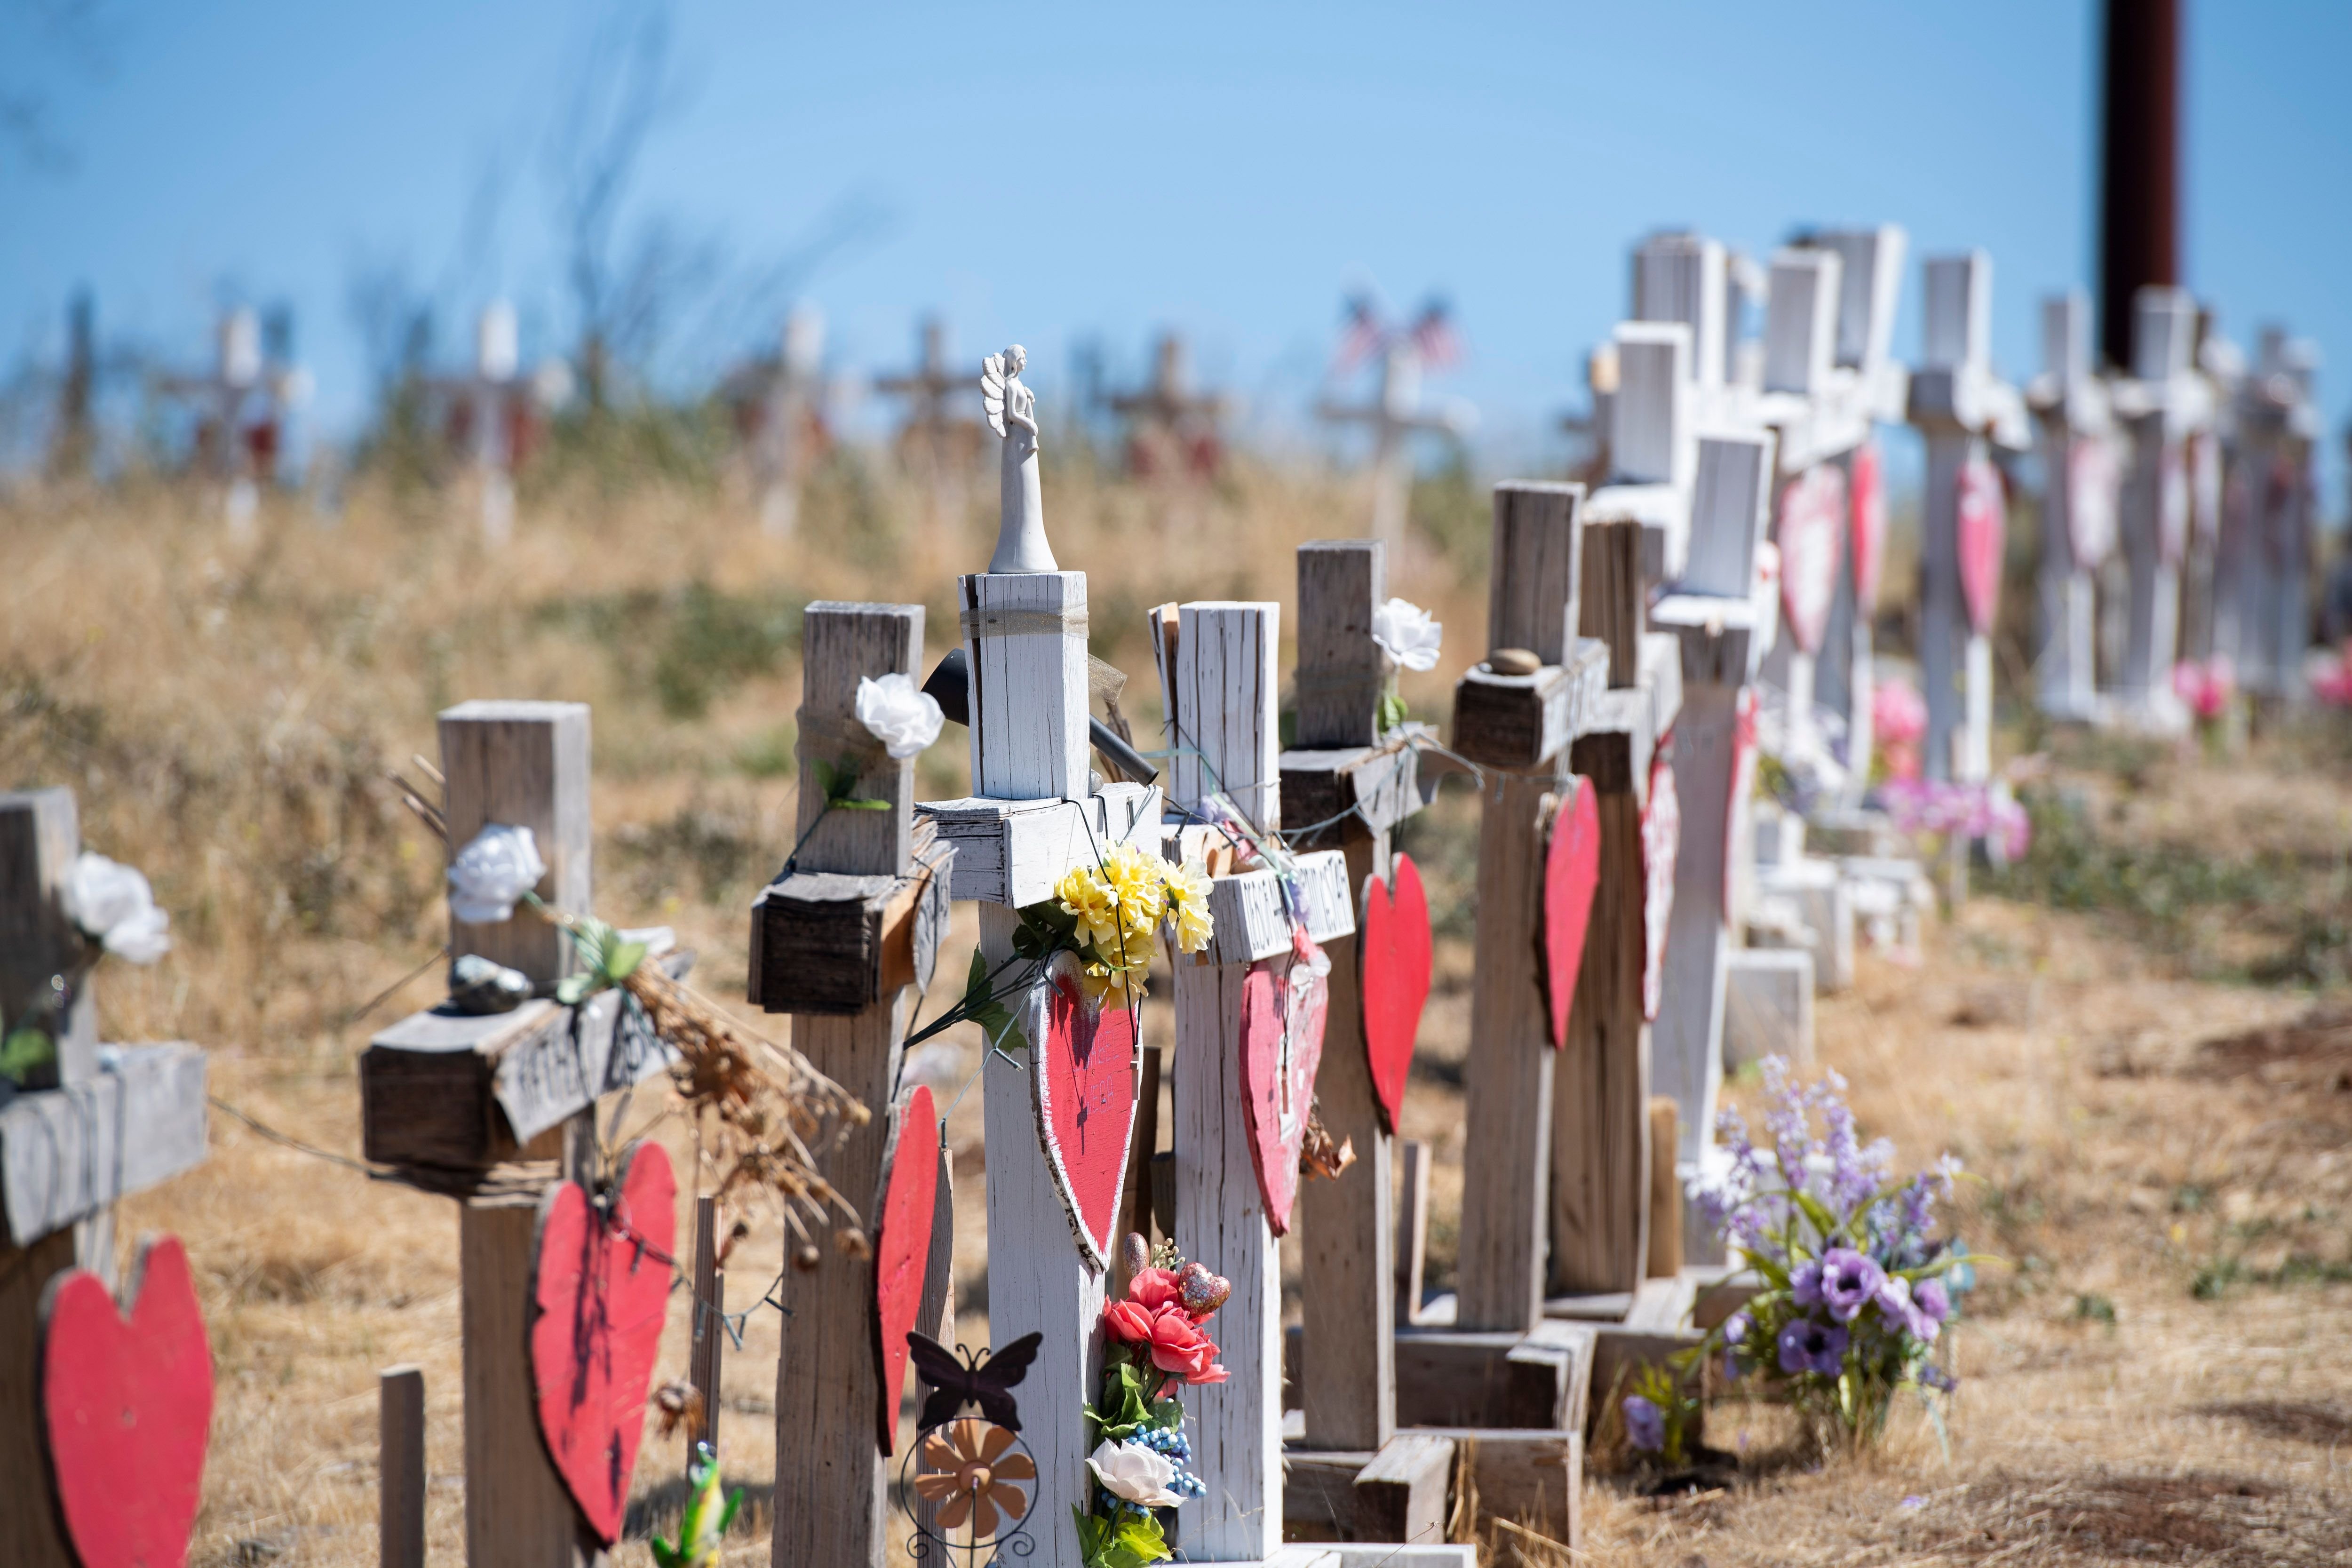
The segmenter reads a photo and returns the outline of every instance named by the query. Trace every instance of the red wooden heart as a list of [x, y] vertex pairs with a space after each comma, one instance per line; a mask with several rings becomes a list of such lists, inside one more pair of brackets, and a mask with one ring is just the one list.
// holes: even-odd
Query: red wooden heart
[[1040, 1069], [1031, 1074], [1040, 1135], [1060, 1195], [1087, 1259], [1096, 1268], [1106, 1266], [1114, 1239], [1134, 1118], [1136, 1079], [1136, 1014], [1131, 1008], [1108, 1007], [1091, 1012], [1070, 980], [1061, 976], [1033, 993], [1028, 1033], [1045, 1042]]
[[551, 1457], [590, 1527], [607, 1544], [618, 1540], [670, 1294], [677, 1226], [677, 1186], [668, 1155], [659, 1144], [639, 1143], [625, 1153], [607, 1211], [602, 1213], [577, 1182], [558, 1183], [542, 1201], [538, 1224], [530, 1349], [540, 1426]]
[[1827, 624], [1843, 561], [1845, 531], [1846, 485], [1843, 471], [1832, 461], [1814, 465], [1783, 489], [1777, 535], [1781, 557], [1781, 595], [1784, 613], [1798, 649], [1808, 654], [1818, 653]]
[[1874, 608], [1883, 563], [1887, 518], [1882, 460], [1874, 439], [1855, 449], [1849, 485], [1851, 495], [1851, 533], [1857, 605], [1866, 618]]
[[1741, 687], [1736, 699], [1729, 788], [1725, 808], [1721, 868], [1721, 898], [1724, 921], [1728, 924], [1736, 919], [1734, 905], [1740, 819], [1754, 785], [1758, 754], [1757, 699], [1754, 687]]
[[1997, 605], [2005, 535], [2005, 509], [2000, 473], [1989, 459], [1979, 456], [1964, 463], [1959, 470], [1957, 512], [1957, 545], [1960, 583], [1970, 623], [1978, 635], [1989, 635]]
[[873, 1243], [876, 1260], [876, 1351], [879, 1381], [877, 1439], [884, 1457], [892, 1454], [908, 1356], [908, 1332], [914, 1328], [924, 1294], [936, 1200], [939, 1162], [939, 1124], [929, 1088], [917, 1085], [892, 1115], [880, 1185], [872, 1212], [878, 1217]]
[[[205, 1331], [184, 1247], [174, 1236], [143, 1241], [128, 1285], [129, 1312], [123, 1313], [97, 1275], [78, 1268], [51, 1279], [41, 1306], [40, 1396], [51, 1471], [68, 1534], [83, 1568], [182, 1568], [201, 1500], [201, 1482], [214, 1400], [214, 1376]], [[35, 1507], [29, 1478], [16, 1476], [10, 1507]]]
[[1662, 997], [1664, 961], [1675, 894], [1675, 880], [1681, 827], [1680, 805], [1672, 762], [1673, 733], [1671, 730], [1655, 749], [1649, 773], [1648, 795], [1642, 816], [1642, 845], [1645, 884], [1643, 906], [1645, 956], [1643, 984], [1643, 1017], [1654, 1022]]
[[1365, 880], [1358, 951], [1361, 1020], [1371, 1079], [1385, 1129], [1395, 1132], [1421, 1019], [1432, 982], [1433, 942], [1426, 896], [1416, 867], [1408, 856], [1396, 856], [1390, 883], [1376, 872]]
[[1244, 980], [1240, 1047], [1244, 1100], [1251, 1138], [1251, 1152], [1269, 1224], [1276, 1236], [1287, 1234], [1298, 1187], [1300, 1152], [1313, 1102], [1314, 1084], [1322, 1051], [1328, 1007], [1328, 960], [1302, 931], [1297, 935], [1292, 952], [1252, 963]]
[[1542, 910], [1542, 934], [1550, 1043], [1556, 1048], [1564, 1047], [1599, 875], [1600, 840], [1596, 793], [1589, 781], [1570, 775], [1555, 812], [1546, 852]]
[[2072, 558], [2078, 571], [2095, 571], [2114, 550], [2116, 539], [2119, 478], [2114, 445], [2102, 437], [2076, 437], [2070, 445], [2067, 457], [2065, 485], [2067, 534]]

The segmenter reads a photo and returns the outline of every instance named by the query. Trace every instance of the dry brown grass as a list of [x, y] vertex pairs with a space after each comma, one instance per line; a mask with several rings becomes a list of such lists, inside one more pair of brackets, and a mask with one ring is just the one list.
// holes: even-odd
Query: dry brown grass
[[[432, 994], [427, 976], [364, 1017], [353, 1013], [439, 944], [438, 848], [400, 809], [381, 772], [433, 744], [434, 710], [466, 696], [569, 697], [595, 703], [599, 913], [677, 924], [713, 995], [741, 992], [744, 902], [788, 847], [790, 725], [799, 679], [787, 631], [798, 603], [818, 596], [924, 599], [940, 648], [952, 570], [985, 553], [978, 517], [929, 538], [911, 491], [833, 478], [813, 500], [801, 541], [765, 542], [742, 510], [695, 493], [545, 500], [502, 556], [485, 557], [463, 520], [362, 498], [332, 530], [289, 510], [242, 547], [174, 496], [28, 499], [0, 513], [0, 784], [73, 784], [89, 843], [152, 872], [180, 942], [155, 971], [105, 971], [100, 1004], [112, 1038], [190, 1037], [212, 1047], [215, 1092], [270, 1123], [333, 1151], [358, 1146], [353, 1062], [372, 1026]], [[2302, 1016], [2305, 998], [2195, 980], [2178, 954], [2135, 946], [2123, 921], [1980, 900], [1934, 938], [1922, 970], [1866, 962], [1858, 990], [1822, 1007], [1822, 1055], [1850, 1075], [1863, 1121], [1919, 1160], [1949, 1146], [1981, 1177], [1960, 1218], [1969, 1239], [2021, 1265], [1988, 1277], [1960, 1332], [1951, 1457], [1906, 1413], [1882, 1454], [1814, 1472], [1766, 1468], [1731, 1492], [1657, 1503], [1599, 1479], [1587, 1495], [1588, 1563], [2344, 1561], [2352, 1365], [2342, 1274], [2352, 1182], [2337, 1026], [2253, 1037]], [[175, 1229], [198, 1267], [221, 1390], [194, 1563], [359, 1565], [373, 1562], [375, 1371], [405, 1361], [426, 1371], [434, 1561], [458, 1561], [462, 1527], [455, 1219], [449, 1204], [290, 1152], [218, 1116], [205, 1167], [128, 1205], [122, 1230]], [[1062, 471], [1047, 478], [1057, 549], [1092, 574], [1097, 648], [1150, 683], [1139, 634], [1145, 605], [1193, 595], [1292, 596], [1294, 544], [1355, 531], [1359, 498], [1330, 482], [1255, 471], [1181, 501]], [[2341, 787], [2280, 752], [2228, 771], [2168, 762], [2127, 795], [2152, 831], [2237, 832], [2305, 854], [2343, 839]], [[1438, 1145], [1436, 1278], [1448, 1269], [1459, 1176], [1469, 952], [1447, 937], [1406, 1130]], [[1447, 666], [1406, 685], [1420, 711], [1434, 713], [1484, 622], [1483, 559], [1426, 546], [1391, 576], [1455, 628]], [[730, 1472], [763, 1488], [781, 1319], [760, 1311], [728, 1364], [721, 1434]], [[983, 1169], [976, 1100], [954, 1117], [964, 1337], [985, 1339]], [[1412, 831], [1444, 923], [1458, 931], [1475, 811], [1451, 800]], [[1720, 1409], [1713, 1440], [1761, 1455], [1778, 1441], [1777, 1412]], [[772, 1222], [738, 1253], [733, 1302], [742, 1306], [779, 1268]], [[640, 1500], [675, 1506], [676, 1442], [646, 1447]], [[961, 750], [950, 741], [923, 764], [927, 793], [961, 788]], [[733, 673], [679, 701], [679, 666]], [[1496, 1561], [1559, 1562], [1525, 1540], [1498, 1542]], [[684, 1312], [676, 1313], [662, 1366], [684, 1367]], [[746, 1533], [727, 1561], [765, 1562], [764, 1541]]]

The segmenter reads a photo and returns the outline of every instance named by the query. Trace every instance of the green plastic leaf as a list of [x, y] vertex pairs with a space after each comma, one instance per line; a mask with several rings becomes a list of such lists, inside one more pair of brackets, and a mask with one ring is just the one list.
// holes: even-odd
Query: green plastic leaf
[[601, 986], [600, 977], [594, 974], [582, 973], [565, 977], [557, 984], [556, 999], [565, 1005], [578, 1005]]
[[8, 1034], [0, 1044], [0, 1075], [20, 1085], [25, 1083], [32, 1071], [55, 1060], [57, 1053], [54, 1041], [47, 1033], [34, 1026], [22, 1026]]
[[647, 943], [642, 941], [629, 941], [619, 943], [608, 956], [604, 977], [614, 983], [624, 980], [635, 972], [645, 958], [648, 950]]
[[1173, 1554], [1166, 1543], [1164, 1534], [1156, 1517], [1148, 1514], [1125, 1516], [1115, 1529], [1108, 1545], [1105, 1568], [1135, 1568], [1171, 1558]]
[[1397, 728], [1405, 721], [1408, 712], [1407, 705], [1400, 696], [1391, 692], [1382, 696], [1377, 713], [1376, 723], [1378, 731], [1384, 734]]
[[1152, 1423], [1160, 1429], [1172, 1431], [1181, 1429], [1184, 1419], [1184, 1410], [1180, 1401], [1172, 1397], [1160, 1399], [1152, 1407]]
[[891, 809], [891, 803], [879, 799], [847, 797], [834, 798], [829, 804], [838, 809], [864, 811], [887, 811]]

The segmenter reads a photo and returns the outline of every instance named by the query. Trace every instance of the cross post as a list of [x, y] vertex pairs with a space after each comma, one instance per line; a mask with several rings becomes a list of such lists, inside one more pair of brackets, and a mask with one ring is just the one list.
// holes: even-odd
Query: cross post
[[2116, 545], [2117, 442], [2106, 384], [2092, 372], [2092, 301], [2078, 289], [2043, 300], [2042, 309], [2043, 371], [2030, 386], [2027, 399], [2035, 417], [2043, 483], [2035, 682], [2037, 705], [2053, 719], [2095, 723], [2104, 711], [2095, 682], [2096, 574]]
[[18, 1478], [15, 1496], [0, 1510], [0, 1561], [30, 1568], [74, 1568], [78, 1562], [43, 1481], [49, 1463], [40, 1384], [43, 1297], [52, 1279], [79, 1266], [115, 1287], [114, 1201], [200, 1164], [206, 1148], [205, 1053], [186, 1043], [111, 1047], [112, 1061], [102, 1067], [88, 946], [66, 910], [63, 893], [81, 846], [75, 796], [68, 788], [0, 794], [0, 1034], [39, 1026], [57, 1046], [55, 1060], [0, 1107], [0, 1472]]
[[1464, 416], [1453, 407], [1429, 412], [1421, 407], [1422, 351], [1407, 333], [1393, 334], [1382, 351], [1379, 388], [1374, 401], [1356, 406], [1326, 402], [1318, 405], [1318, 416], [1328, 422], [1363, 424], [1370, 428], [1373, 439], [1372, 479], [1373, 486], [1372, 536], [1392, 552], [1402, 550], [1412, 473], [1412, 437], [1425, 430], [1458, 435], [1467, 427]]
[[2303, 692], [2303, 659], [2312, 636], [2306, 594], [2320, 508], [2314, 463], [2322, 431], [2313, 383], [2317, 365], [2316, 346], [2273, 326], [2263, 330], [2252, 373], [2246, 376], [2236, 399], [2238, 526], [2224, 526], [2216, 584], [2217, 645], [2232, 655], [2243, 689], [2261, 699], [2291, 700]]
[[2186, 289], [2152, 285], [2140, 289], [2133, 303], [2133, 373], [2115, 386], [2115, 403], [2133, 442], [2120, 504], [2121, 535], [2129, 578], [2126, 644], [2116, 692], [2118, 717], [2129, 724], [2162, 734], [2186, 731], [2189, 714], [2171, 685], [2179, 646], [2181, 567], [2188, 550], [2193, 498], [2189, 471], [2191, 441], [2210, 426], [2214, 409], [2210, 385], [2193, 368], [2199, 311]]

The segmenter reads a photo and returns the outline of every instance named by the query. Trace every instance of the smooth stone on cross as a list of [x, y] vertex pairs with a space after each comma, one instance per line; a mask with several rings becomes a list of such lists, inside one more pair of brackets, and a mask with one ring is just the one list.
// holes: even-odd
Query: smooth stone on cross
[[992, 574], [1024, 574], [1057, 572], [1058, 568], [1045, 531], [1039, 458], [1039, 429], [1034, 417], [1034, 393], [1019, 380], [1026, 363], [1025, 349], [1017, 343], [984, 361], [982, 388], [990, 429], [1002, 438], [1000, 535], [987, 571]]

